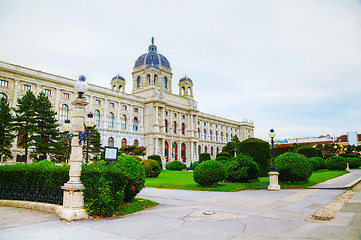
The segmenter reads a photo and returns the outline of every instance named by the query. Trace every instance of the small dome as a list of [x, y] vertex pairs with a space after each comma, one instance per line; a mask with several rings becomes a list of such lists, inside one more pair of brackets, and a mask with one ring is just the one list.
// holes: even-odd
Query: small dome
[[118, 79], [123, 80], [125, 80], [123, 77], [118, 74], [118, 75], [112, 78], [112, 80]]
[[162, 66], [171, 69], [170, 64], [166, 57], [158, 53], [157, 52], [157, 48], [155, 44], [154, 46], [154, 38], [152, 38], [152, 44], [149, 46], [148, 53], [146, 53], [137, 58], [137, 59], [135, 62], [134, 68], [145, 65], [148, 67], [154, 66], [152, 67], [158, 67], [160, 65]]
[[182, 78], [179, 80], [179, 82], [184, 81], [190, 81], [192, 84], [192, 80], [186, 76]]
[[83, 75], [80, 75], [79, 78], [80, 81], [85, 81], [86, 79], [87, 78]]

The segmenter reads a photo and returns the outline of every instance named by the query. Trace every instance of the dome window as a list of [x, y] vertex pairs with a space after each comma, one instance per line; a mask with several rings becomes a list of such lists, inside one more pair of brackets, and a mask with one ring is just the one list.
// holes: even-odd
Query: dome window
[[162, 61], [166, 63], [167, 61], [167, 60], [164, 56], [162, 60]]
[[154, 59], [154, 55], [151, 55], [150, 58], [153, 62], [155, 58]]
[[144, 59], [141, 57], [139, 57], [138, 60], [140, 62]]

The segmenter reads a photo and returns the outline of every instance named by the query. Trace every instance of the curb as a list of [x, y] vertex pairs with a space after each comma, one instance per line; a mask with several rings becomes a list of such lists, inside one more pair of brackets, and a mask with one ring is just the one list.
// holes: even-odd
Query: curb
[[0, 200], [0, 206], [10, 207], [25, 208], [34, 210], [38, 210], [47, 212], [52, 213], [59, 214], [60, 210], [64, 207], [59, 205], [46, 203], [36, 202], [25, 201], [13, 200]]

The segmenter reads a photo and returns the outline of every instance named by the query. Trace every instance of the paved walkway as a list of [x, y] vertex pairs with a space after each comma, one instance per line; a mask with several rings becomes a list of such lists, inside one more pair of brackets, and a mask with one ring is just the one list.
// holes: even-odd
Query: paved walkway
[[324, 189], [343, 189], [352, 187], [352, 186], [361, 181], [361, 169], [353, 169], [349, 170], [350, 173], [324, 182], [311, 187], [309, 188]]
[[[334, 200], [347, 190], [309, 189], [270, 191], [263, 190], [255, 191], [243, 191], [232, 193], [145, 188], [138, 196], [159, 202], [159, 206], [120, 218], [108, 219], [92, 219], [67, 223], [60, 221], [55, 214], [46, 213], [17, 208], [0, 207], [0, 239], [37, 239], [41, 240], [56, 239], [184, 239], [190, 240], [195, 239], [361, 239], [361, 192], [354, 196], [330, 222], [313, 222], [309, 220], [312, 214]], [[349, 177], [344, 176], [334, 181], [335, 186], [345, 179]], [[347, 174], [354, 176], [352, 182], [357, 178], [357, 173]]]

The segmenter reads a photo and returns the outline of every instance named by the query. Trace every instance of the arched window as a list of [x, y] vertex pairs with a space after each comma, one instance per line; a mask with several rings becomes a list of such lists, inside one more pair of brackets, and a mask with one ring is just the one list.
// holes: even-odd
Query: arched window
[[124, 147], [127, 145], [127, 141], [124, 137], [122, 140], [122, 142], [121, 146]]
[[150, 75], [147, 75], [147, 80], [149, 85], [151, 81], [150, 79]]
[[207, 146], [204, 147], [204, 152], [207, 153]]
[[182, 123], [181, 129], [182, 135], [185, 135], [185, 123]]
[[198, 130], [198, 138], [201, 139], [201, 132], [199, 127]]
[[164, 153], [166, 161], [167, 163], [169, 160], [169, 146], [167, 141], [165, 141], [165, 155]]
[[191, 89], [192, 88], [188, 87], [188, 95], [191, 95]]
[[100, 125], [100, 111], [99, 110], [95, 110], [94, 115], [94, 119], [97, 127], [101, 126]]
[[223, 142], [223, 132], [221, 132], [221, 142]]
[[181, 156], [182, 162], [186, 162], [186, 146], [183, 142], [181, 145]]
[[228, 142], [228, 133], [226, 133], [226, 142]]
[[134, 131], [138, 131], [138, 118], [136, 117], [134, 117], [133, 124], [133, 129]]
[[114, 147], [114, 140], [111, 136], [108, 140], [108, 146], [110, 147]]
[[215, 141], [218, 141], [218, 131], [216, 131], [215, 136]]
[[137, 88], [141, 87], [141, 79], [139, 75], [137, 78], [137, 80], [136, 84]]
[[165, 133], [168, 133], [168, 122], [169, 121], [165, 120]]
[[7, 99], [7, 95], [4, 93], [0, 93], [0, 98], [4, 98]]
[[210, 130], [210, 140], [212, 140], [212, 130]]
[[220, 153], [219, 152], [219, 147], [217, 147], [216, 150], [216, 154]]
[[207, 133], [205, 128], [204, 131], [204, 140], [207, 140]]
[[114, 126], [114, 114], [110, 112], [108, 120], [108, 126], [109, 128], [113, 128]]
[[139, 142], [136, 138], [134, 141], [134, 146], [137, 146], [138, 148]]
[[154, 84], [158, 83], [157, 82], [157, 75], [154, 75]]
[[58, 119], [62, 122], [64, 122], [64, 121], [69, 119], [69, 107], [65, 104], [64, 103], [61, 107], [60, 112], [60, 119]]
[[168, 81], [167, 77], [164, 77], [164, 88], [168, 88]]
[[211, 148], [211, 156], [213, 156], [213, 145]]
[[185, 87], [182, 87], [181, 90], [181, 95], [185, 95]]
[[200, 155], [201, 151], [201, 146], [199, 144], [198, 149], [198, 155]]
[[178, 122], [174, 121], [173, 126], [173, 131], [175, 135], [177, 132], [177, 123]]
[[127, 119], [126, 115], [123, 115], [122, 118], [121, 125], [121, 129], [124, 129], [125, 131], [127, 123]]

